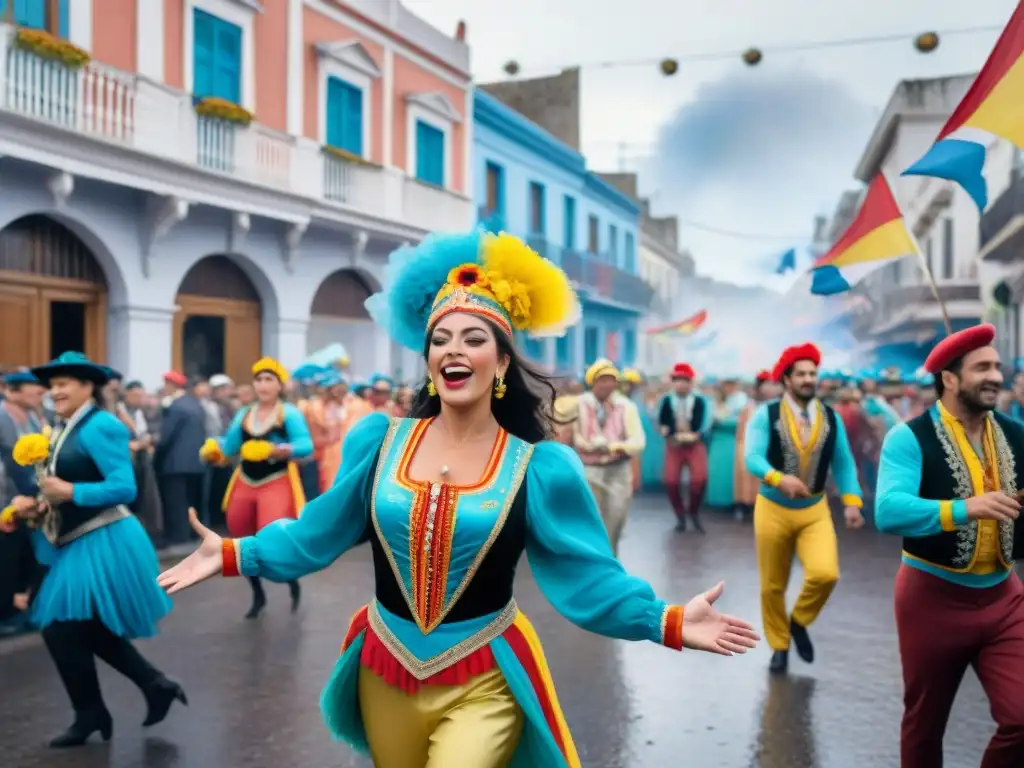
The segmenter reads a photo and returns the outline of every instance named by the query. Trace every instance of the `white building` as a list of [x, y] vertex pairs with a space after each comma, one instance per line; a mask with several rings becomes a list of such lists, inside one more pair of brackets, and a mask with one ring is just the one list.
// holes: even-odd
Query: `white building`
[[[463, 230], [472, 225], [471, 183], [472, 107], [468, 45], [429, 26], [394, 0], [258, 2], [254, 0], [128, 0], [117, 5], [131, 17], [116, 24], [103, 0], [73, 0], [69, 14], [50, 15], [58, 3], [24, 0], [0, 16], [0, 365], [37, 364], [75, 348], [151, 385], [169, 368], [206, 376], [222, 370], [241, 380], [260, 354], [275, 355], [292, 368], [311, 350], [336, 340], [348, 345], [357, 376], [378, 370], [409, 378], [419, 370], [419, 355], [398, 350], [369, 321], [361, 302], [379, 287], [386, 255], [403, 242], [419, 240], [429, 230]], [[68, 55], [63, 62], [37, 55], [24, 28], [48, 29]], [[203, 113], [213, 99], [228, 103], [232, 118]]]
[[694, 263], [691, 255], [678, 251], [678, 221], [676, 217], [651, 217], [646, 202], [641, 224], [641, 237], [639, 253], [639, 268], [641, 276], [655, 291], [648, 311], [641, 320], [636, 362], [636, 366], [646, 375], [656, 376], [667, 373], [678, 359], [682, 349], [682, 339], [668, 335], [651, 335], [649, 330], [685, 319], [682, 289], [685, 280], [694, 276]]
[[[939, 132], [972, 83], [974, 75], [952, 77], [899, 82], [855, 169], [855, 177], [867, 185], [880, 171], [886, 174], [910, 230], [916, 237], [936, 283], [955, 330], [977, 322], [984, 311], [979, 282], [979, 216], [976, 205], [958, 185], [936, 178], [899, 175], [929, 149]], [[858, 286], [857, 293], [868, 301], [854, 319], [853, 330], [862, 343], [858, 351], [859, 360], [882, 367], [897, 366], [909, 371], [919, 367], [935, 342], [945, 334], [942, 313], [923, 272], [920, 258], [910, 257], [891, 264], [873, 273]], [[995, 145], [987, 164], [995, 177], [1009, 177], [1004, 156]], [[992, 196], [1001, 192], [998, 184], [990, 185]]]

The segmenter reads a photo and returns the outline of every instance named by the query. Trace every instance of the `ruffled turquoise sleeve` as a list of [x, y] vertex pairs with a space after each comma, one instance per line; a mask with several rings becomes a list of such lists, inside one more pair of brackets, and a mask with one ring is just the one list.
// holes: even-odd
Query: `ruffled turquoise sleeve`
[[[279, 520], [265, 527], [255, 535], [229, 542], [237, 561], [237, 572], [247, 576], [262, 576], [274, 581], [291, 581], [327, 567], [359, 541], [366, 529], [373, 483], [373, 470], [389, 424], [388, 415], [376, 413], [361, 418], [349, 432], [343, 444], [343, 460], [333, 487], [304, 506], [297, 519]], [[229, 573], [230, 563], [225, 562], [225, 574]]]
[[562, 616], [583, 629], [609, 637], [630, 640], [647, 640], [681, 649], [682, 608], [659, 599], [646, 581], [628, 574], [613, 554], [593, 496], [588, 486], [579, 457], [569, 447], [553, 442], [543, 442], [536, 445], [526, 473], [527, 534], [526, 550], [533, 575], [545, 597]]

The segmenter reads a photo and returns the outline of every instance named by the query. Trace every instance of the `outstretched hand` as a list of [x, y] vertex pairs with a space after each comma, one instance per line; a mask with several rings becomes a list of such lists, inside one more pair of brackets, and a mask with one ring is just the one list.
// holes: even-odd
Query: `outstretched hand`
[[743, 654], [749, 649], [755, 647], [760, 638], [751, 624], [738, 618], [720, 613], [714, 609], [713, 604], [724, 592], [724, 582], [719, 582], [715, 587], [691, 599], [684, 608], [683, 619], [683, 647], [729, 656], [738, 653]]
[[170, 594], [183, 590], [222, 572], [222, 537], [207, 528], [199, 521], [194, 508], [189, 508], [189, 522], [201, 539], [200, 546], [190, 555], [176, 565], [160, 574], [157, 580], [159, 585]]

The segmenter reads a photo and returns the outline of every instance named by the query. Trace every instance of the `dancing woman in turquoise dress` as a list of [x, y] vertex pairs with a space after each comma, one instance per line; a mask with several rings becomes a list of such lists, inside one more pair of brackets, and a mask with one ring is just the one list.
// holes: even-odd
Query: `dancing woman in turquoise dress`
[[732, 510], [735, 502], [735, 470], [737, 426], [748, 401], [747, 395], [736, 388], [737, 382], [732, 379], [723, 379], [721, 383], [722, 391], [722, 401], [715, 407], [711, 430], [708, 462], [709, 472], [705, 503], [712, 508]]
[[[175, 699], [187, 704], [184, 692], [141, 655], [130, 640], [156, 635], [158, 622], [171, 610], [171, 602], [155, 582], [159, 569], [156, 553], [142, 525], [128, 509], [137, 492], [130, 447], [130, 433], [117, 417], [97, 405], [100, 389], [114, 376], [110, 368], [90, 362], [78, 352], [69, 352], [31, 372], [49, 389], [63, 426], [49, 435], [49, 444], [36, 468], [37, 495], [17, 497], [12, 504], [17, 516], [34, 524], [33, 545], [38, 561], [50, 568], [31, 607], [30, 619], [41, 633], [76, 713], [73, 724], [49, 745], [57, 748], [80, 746], [97, 730], [105, 741], [111, 738], [113, 719], [103, 702], [95, 661], [99, 658], [132, 681], [143, 693], [148, 709], [145, 727], [163, 721]], [[39, 434], [31, 436], [44, 448], [48, 441]]]
[[722, 592], [721, 584], [681, 606], [661, 601], [645, 581], [628, 575], [613, 555], [580, 461], [570, 447], [548, 440], [555, 390], [517, 355], [513, 333], [560, 334], [580, 316], [577, 300], [564, 273], [510, 235], [435, 236], [391, 256], [386, 290], [366, 302], [372, 317], [400, 343], [423, 352], [428, 373], [408, 419], [382, 413], [367, 415], [347, 434], [335, 486], [306, 506], [298, 520], [279, 520], [250, 537], [224, 540], [192, 519], [203, 540], [197, 552], [159, 577], [171, 593], [218, 574], [256, 576], [284, 582], [324, 568], [361, 541], [369, 541], [373, 555], [377, 595], [354, 616], [320, 705], [330, 732], [371, 757], [377, 768], [493, 768], [510, 765], [534, 768], [566, 768], [580, 765], [536, 632], [513, 599], [514, 572], [524, 550], [543, 594], [567, 619], [588, 630], [611, 637], [731, 655], [752, 648], [758, 638], [748, 623], [717, 613], [712, 604]]

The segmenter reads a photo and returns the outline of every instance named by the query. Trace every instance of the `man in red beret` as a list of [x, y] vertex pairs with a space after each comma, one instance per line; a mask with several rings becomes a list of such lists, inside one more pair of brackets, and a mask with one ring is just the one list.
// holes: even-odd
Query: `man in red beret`
[[[814, 661], [814, 648], [807, 629], [824, 607], [839, 578], [838, 552], [836, 535], [824, 486], [830, 469], [841, 495], [847, 528], [863, 527], [862, 498], [856, 466], [842, 420], [816, 397], [821, 352], [812, 343], [786, 348], [776, 364], [772, 377], [784, 387], [783, 397], [760, 406], [748, 424], [745, 439], [745, 461], [747, 469], [762, 481], [753, 512], [756, 547], [761, 584], [761, 607], [766, 636], [773, 652], [769, 671], [783, 674], [788, 668], [788, 652], [792, 641], [798, 654], [807, 664]], [[791, 613], [787, 616], [785, 599], [794, 553], [803, 566], [804, 584]]]
[[973, 666], [987, 695], [997, 727], [981, 763], [983, 768], [1024, 767], [1024, 588], [1013, 569], [1013, 561], [1024, 549], [1024, 537], [1015, 524], [1021, 507], [1016, 494], [1024, 487], [1024, 426], [995, 410], [1003, 379], [999, 354], [992, 345], [995, 328], [987, 323], [953, 334], [935, 346], [924, 366], [934, 376], [938, 402], [922, 414], [890, 430], [881, 451], [875, 518], [879, 530], [903, 536], [903, 561], [895, 581], [895, 610], [905, 690], [901, 738], [902, 768], [930, 768], [943, 765], [943, 735], [955, 695], [968, 665]]
[[[688, 363], [676, 363], [671, 374], [673, 390], [662, 398], [659, 408], [658, 422], [661, 433], [667, 440], [664, 468], [664, 482], [669, 499], [677, 519], [676, 530], [685, 531], [687, 511], [697, 533], [705, 533], [698, 515], [708, 480], [708, 458], [704, 439], [712, 423], [712, 408], [703, 395], [694, 391], [693, 386], [696, 374]], [[688, 507], [684, 505], [681, 490], [681, 479], [684, 468], [689, 470]]]

